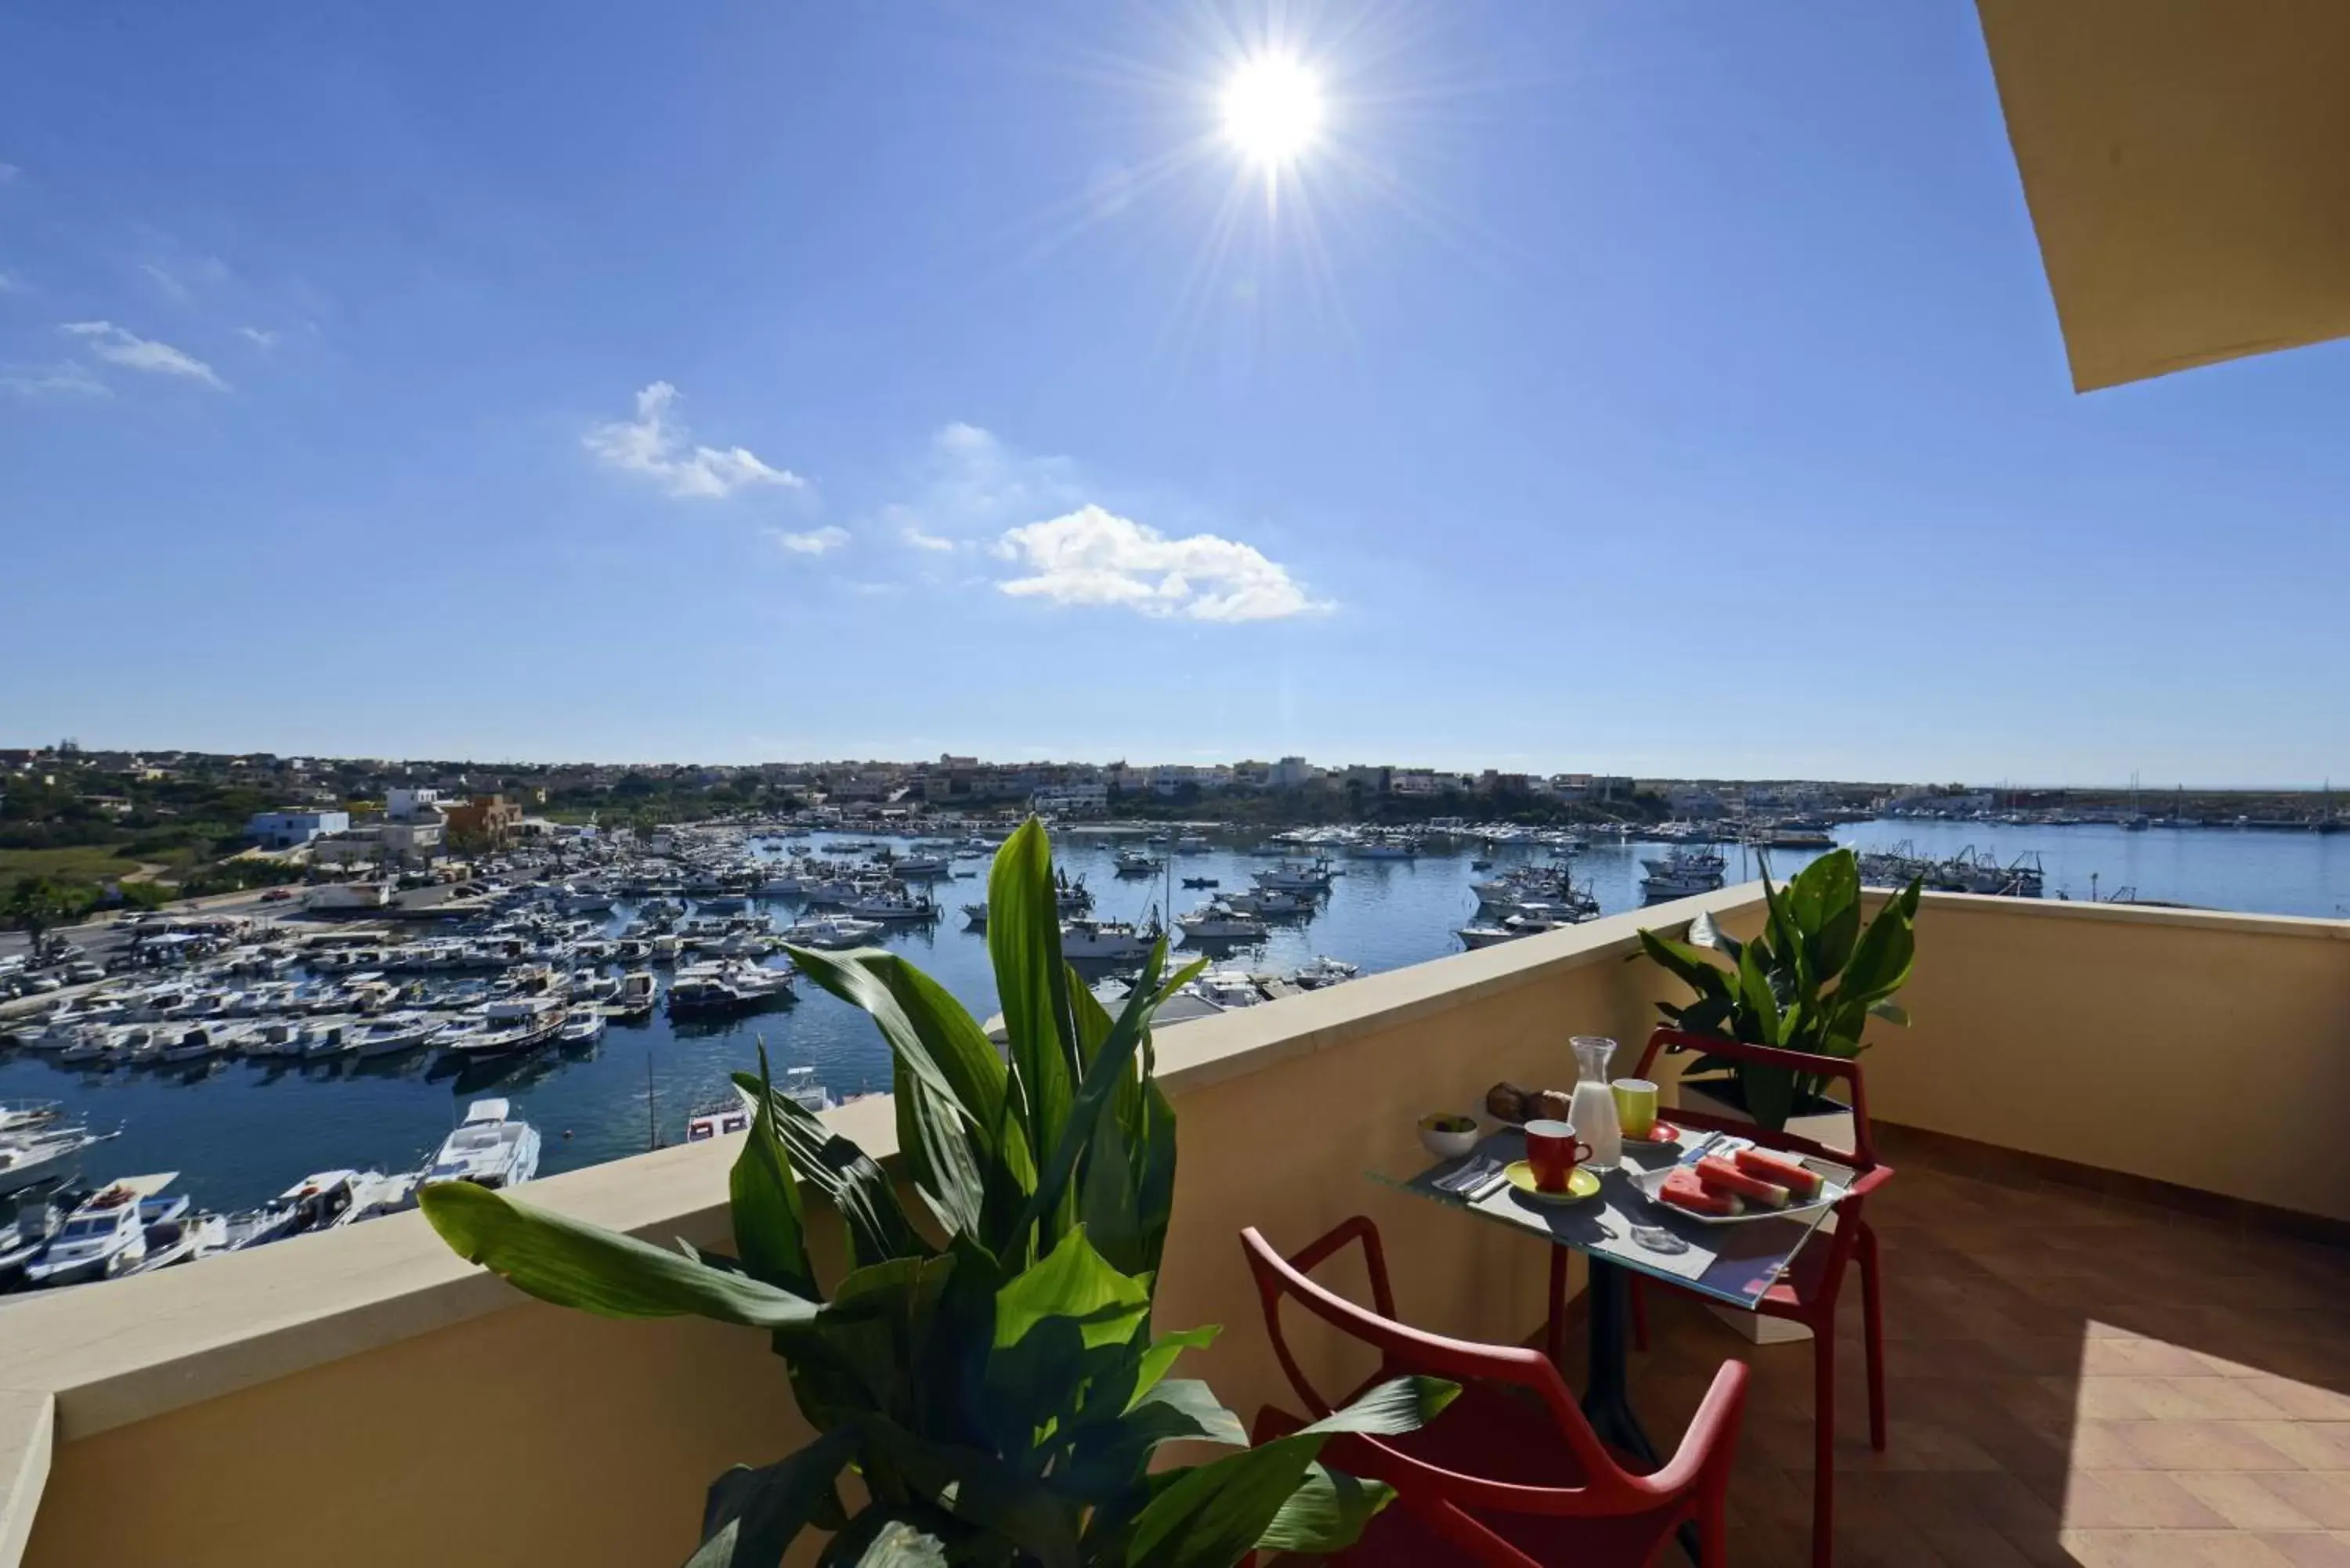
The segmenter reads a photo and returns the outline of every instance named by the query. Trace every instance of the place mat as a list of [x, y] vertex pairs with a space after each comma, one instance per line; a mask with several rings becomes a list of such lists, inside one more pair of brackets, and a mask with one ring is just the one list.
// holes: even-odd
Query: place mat
[[[1573, 1205], [1546, 1204], [1524, 1196], [1510, 1186], [1470, 1207], [1481, 1213], [1547, 1236], [1554, 1242], [1624, 1263], [1638, 1270], [1697, 1282], [1704, 1278], [1719, 1257], [1709, 1239], [1688, 1235], [1668, 1217], [1659, 1217], [1618, 1171], [1602, 1174], [1602, 1193], [1591, 1199]], [[1631, 1236], [1635, 1226], [1659, 1225], [1690, 1243], [1687, 1251], [1676, 1253], [1659, 1252], [1639, 1245]]]

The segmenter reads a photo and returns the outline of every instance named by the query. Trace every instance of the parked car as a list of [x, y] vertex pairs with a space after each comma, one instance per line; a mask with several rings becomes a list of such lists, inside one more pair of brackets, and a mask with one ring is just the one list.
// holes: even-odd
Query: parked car
[[282, 887], [269, 890], [262, 895], [260, 901], [266, 903], [283, 902], [292, 899], [296, 895], [290, 890]]

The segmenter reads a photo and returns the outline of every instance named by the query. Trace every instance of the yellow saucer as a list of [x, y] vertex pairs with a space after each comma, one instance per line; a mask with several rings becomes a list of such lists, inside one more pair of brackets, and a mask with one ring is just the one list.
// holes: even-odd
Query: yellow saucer
[[1573, 1171], [1568, 1187], [1563, 1191], [1548, 1191], [1538, 1187], [1530, 1162], [1521, 1160], [1506, 1166], [1504, 1174], [1509, 1183], [1522, 1196], [1543, 1203], [1564, 1204], [1584, 1201], [1600, 1193], [1601, 1184], [1598, 1175], [1586, 1168], [1578, 1167]]

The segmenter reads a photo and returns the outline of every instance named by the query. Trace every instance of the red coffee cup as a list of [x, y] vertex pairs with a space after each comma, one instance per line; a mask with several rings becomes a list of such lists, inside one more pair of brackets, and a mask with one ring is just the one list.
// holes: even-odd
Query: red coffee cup
[[1551, 1193], [1567, 1189], [1575, 1168], [1592, 1156], [1591, 1145], [1579, 1139], [1575, 1128], [1569, 1123], [1555, 1120], [1532, 1120], [1524, 1127], [1528, 1160], [1538, 1189]]

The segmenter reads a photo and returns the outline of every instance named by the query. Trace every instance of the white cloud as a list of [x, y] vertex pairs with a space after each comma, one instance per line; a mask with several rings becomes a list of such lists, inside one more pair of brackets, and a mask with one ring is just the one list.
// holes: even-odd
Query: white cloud
[[1045, 598], [1064, 605], [1117, 605], [1153, 618], [1177, 617], [1214, 622], [1273, 619], [1326, 611], [1330, 605], [1312, 599], [1285, 569], [1249, 545], [1207, 534], [1170, 539], [1157, 530], [1088, 503], [1062, 516], [1006, 530], [994, 546], [997, 556], [1018, 563], [1029, 574], [996, 584], [1004, 594]]
[[793, 490], [805, 489], [807, 482], [795, 472], [772, 467], [741, 446], [723, 449], [691, 444], [686, 427], [670, 418], [679, 394], [671, 384], [658, 380], [636, 393], [636, 420], [595, 425], [582, 440], [587, 448], [604, 466], [658, 478], [674, 496], [721, 500], [750, 486], [773, 485]]
[[60, 331], [87, 339], [91, 352], [108, 362], [140, 371], [194, 379], [224, 392], [229, 387], [208, 364], [166, 343], [140, 337], [109, 321], [98, 320], [61, 324]]
[[842, 547], [850, 542], [851, 535], [843, 528], [829, 525], [806, 532], [790, 532], [770, 529], [764, 532], [782, 550], [797, 555], [821, 556]]
[[0, 391], [27, 400], [58, 400], [108, 396], [109, 389], [87, 367], [76, 361], [65, 361], [51, 365], [40, 366], [12, 365], [0, 368]]
[[919, 549], [937, 553], [951, 553], [958, 547], [954, 540], [925, 532], [917, 523], [908, 523], [901, 530], [900, 536], [906, 544]]
[[236, 328], [239, 334], [265, 351], [273, 348], [278, 341], [279, 335], [276, 331], [246, 326]]

